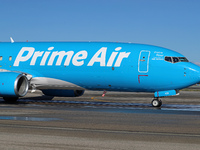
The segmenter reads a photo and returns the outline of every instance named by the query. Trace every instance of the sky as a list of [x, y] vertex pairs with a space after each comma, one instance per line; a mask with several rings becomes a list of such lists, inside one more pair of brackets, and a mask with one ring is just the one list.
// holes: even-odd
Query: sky
[[9, 42], [11, 36], [15, 42], [31, 41], [83, 41], [128, 42], [154, 45], [163, 47], [174, 50], [186, 56], [191, 62], [200, 62], [200, 0], [0, 0], [0, 42]]

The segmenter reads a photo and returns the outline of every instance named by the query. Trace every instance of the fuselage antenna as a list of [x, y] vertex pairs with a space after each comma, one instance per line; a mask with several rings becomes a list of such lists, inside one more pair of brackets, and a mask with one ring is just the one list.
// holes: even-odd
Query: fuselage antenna
[[12, 37], [10, 37], [11, 43], [14, 43], [14, 41]]

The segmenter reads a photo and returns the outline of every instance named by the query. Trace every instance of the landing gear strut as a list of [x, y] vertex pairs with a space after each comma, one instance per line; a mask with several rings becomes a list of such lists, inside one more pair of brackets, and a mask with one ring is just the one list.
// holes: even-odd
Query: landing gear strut
[[162, 103], [161, 99], [157, 98], [154, 98], [151, 103], [153, 107], [159, 107], [163, 104]]

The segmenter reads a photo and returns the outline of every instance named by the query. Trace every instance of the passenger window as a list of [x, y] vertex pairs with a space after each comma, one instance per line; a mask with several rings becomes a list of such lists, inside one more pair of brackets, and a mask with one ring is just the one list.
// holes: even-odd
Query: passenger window
[[10, 62], [12, 60], [12, 56], [10, 56], [9, 59]]
[[170, 57], [165, 57], [165, 61], [172, 62], [172, 58]]
[[179, 62], [179, 59], [177, 57], [173, 57], [173, 62], [175, 63]]
[[0, 61], [2, 61], [3, 60], [3, 56], [0, 56]]

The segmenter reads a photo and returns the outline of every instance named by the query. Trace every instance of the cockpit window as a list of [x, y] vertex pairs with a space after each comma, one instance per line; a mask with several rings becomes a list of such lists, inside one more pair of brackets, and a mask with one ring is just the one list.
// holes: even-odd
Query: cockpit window
[[165, 57], [165, 61], [172, 62], [172, 58], [170, 57]]
[[190, 62], [186, 59], [188, 58], [182, 57], [174, 57], [166, 56], [165, 59], [165, 61], [173, 63], [182, 62]]
[[179, 57], [179, 60], [182, 62], [189, 62], [187, 58], [183, 57]]
[[179, 61], [178, 57], [173, 57], [173, 63], [175, 63], [179, 62]]

